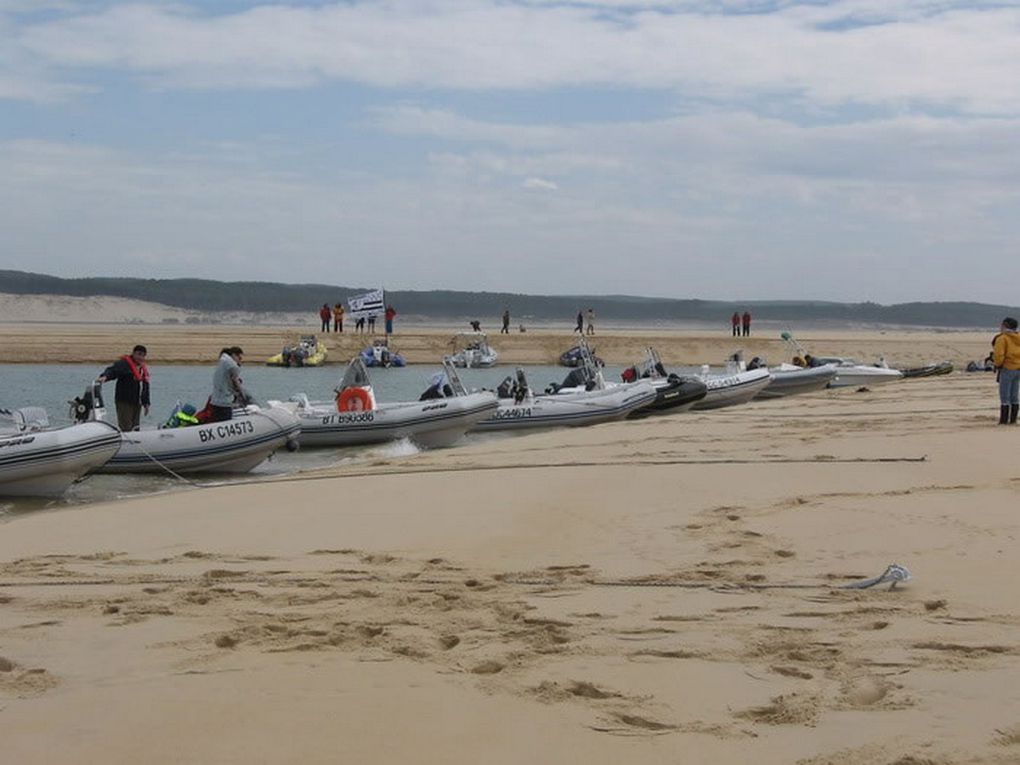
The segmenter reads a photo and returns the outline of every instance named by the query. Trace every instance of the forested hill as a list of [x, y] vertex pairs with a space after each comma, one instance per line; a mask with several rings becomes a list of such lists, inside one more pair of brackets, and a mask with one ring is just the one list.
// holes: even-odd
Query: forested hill
[[[387, 291], [386, 298], [404, 316], [416, 315], [429, 318], [468, 318], [497, 316], [509, 306], [515, 321], [521, 319], [570, 321], [579, 309], [593, 308], [600, 320], [610, 320], [727, 322], [734, 311], [750, 310], [756, 320], [799, 321], [829, 321], [948, 327], [996, 327], [1003, 316], [1020, 314], [1019, 307], [963, 302], [918, 302], [890, 305], [812, 301], [727, 301], [681, 300], [610, 295], [543, 296], [500, 293], [445, 291]], [[0, 293], [87, 296], [112, 296], [148, 301], [190, 310], [211, 311], [288, 312], [313, 311], [324, 302], [332, 304], [376, 286], [352, 287], [317, 284], [285, 284], [261, 282], [224, 282], [194, 279], [146, 279], [99, 277], [68, 279], [19, 271], [0, 270]]]

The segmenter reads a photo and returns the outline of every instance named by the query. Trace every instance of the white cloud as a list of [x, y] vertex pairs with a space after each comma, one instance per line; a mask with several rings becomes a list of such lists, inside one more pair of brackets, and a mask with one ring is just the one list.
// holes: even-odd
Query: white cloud
[[518, 4], [481, 0], [417, 1], [391, 0], [306, 7], [263, 5], [232, 14], [210, 15], [196, 6], [118, 5], [101, 12], [28, 23], [7, 32], [7, 38], [53, 72], [115, 69], [131, 72], [159, 87], [304, 87], [326, 79], [384, 86], [460, 89], [506, 89], [616, 86], [669, 89], [716, 99], [766, 94], [794, 96], [829, 105], [856, 103], [888, 106], [933, 104], [975, 112], [1020, 113], [1020, 79], [1015, 76], [1020, 8], [925, 2], [860, 2], [845, 0], [824, 5], [784, 3], [774, 12], [728, 13], [747, 4], [652, 3], [645, 7], [622, 3]]
[[558, 186], [555, 182], [545, 179], [533, 177], [529, 177], [523, 182], [522, 186], [527, 189], [535, 189], [547, 191], [553, 191], [558, 190]]

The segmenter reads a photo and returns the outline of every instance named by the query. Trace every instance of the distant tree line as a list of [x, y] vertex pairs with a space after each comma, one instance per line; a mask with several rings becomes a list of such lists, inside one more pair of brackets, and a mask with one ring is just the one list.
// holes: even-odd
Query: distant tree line
[[[495, 320], [509, 306], [514, 324], [528, 320], [572, 320], [578, 310], [594, 307], [598, 320], [661, 321], [699, 321], [727, 323], [732, 312], [750, 310], [756, 320], [786, 321], [829, 321], [943, 327], [996, 327], [1003, 316], [1020, 314], [1020, 308], [969, 302], [919, 302], [885, 305], [872, 302], [846, 303], [819, 301], [728, 301], [682, 300], [611, 295], [544, 296], [503, 293], [449, 291], [387, 291], [387, 301], [395, 304], [403, 316], [416, 315], [428, 318], [471, 318]], [[0, 292], [12, 294], [51, 294], [73, 296], [112, 296], [153, 302], [195, 311], [289, 312], [314, 311], [326, 301], [331, 304], [374, 287], [349, 287], [319, 284], [286, 284], [263, 282], [225, 282], [197, 279], [151, 279], [96, 277], [69, 279], [13, 270], [0, 270]]]

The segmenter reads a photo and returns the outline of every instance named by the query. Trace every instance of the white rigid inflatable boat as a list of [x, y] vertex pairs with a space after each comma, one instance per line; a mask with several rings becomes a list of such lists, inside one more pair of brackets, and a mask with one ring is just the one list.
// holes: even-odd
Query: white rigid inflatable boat
[[[120, 433], [120, 447], [112, 457], [95, 472], [106, 473], [156, 473], [171, 472], [179, 474], [248, 472], [267, 459], [280, 448], [296, 449], [299, 426], [296, 416], [286, 410], [262, 409], [254, 404], [233, 409], [233, 419], [179, 427], [165, 427]], [[77, 418], [102, 424], [105, 412], [98, 388], [94, 386], [86, 395], [76, 400]]]
[[117, 428], [105, 422], [84, 422], [61, 427], [50, 427], [45, 411], [37, 406], [13, 410], [0, 410], [0, 496], [59, 496], [74, 482], [107, 462], [121, 446], [121, 435]]
[[836, 377], [829, 383], [828, 388], [851, 387], [866, 387], [890, 382], [904, 378], [900, 370], [891, 369], [882, 362], [882, 365], [866, 365], [857, 363], [854, 359], [839, 357], [817, 357], [812, 360], [812, 368], [818, 365], [834, 365], [836, 372]]
[[791, 364], [783, 363], [777, 366], [770, 366], [769, 369], [773, 376], [772, 382], [757, 394], [756, 399], [772, 399], [820, 391], [829, 386], [836, 376], [836, 366], [829, 364], [813, 367], [802, 367]]
[[707, 393], [703, 398], [693, 404], [692, 409], [697, 411], [721, 408], [746, 403], [753, 399], [772, 382], [772, 376], [768, 368], [762, 367], [750, 370], [742, 369], [731, 370], [721, 375], [710, 375], [706, 364], [702, 369], [700, 377], [707, 387]]
[[524, 371], [518, 368], [514, 377], [500, 386], [508, 395], [499, 399], [499, 407], [490, 418], [479, 423], [474, 430], [478, 432], [571, 426], [583, 426], [624, 419], [633, 412], [648, 406], [656, 400], [658, 392], [649, 380], [610, 386], [596, 384], [588, 390], [585, 386], [561, 388], [554, 393], [536, 395], [527, 381]]
[[301, 427], [300, 441], [303, 446], [350, 446], [376, 444], [406, 438], [424, 448], [437, 448], [451, 446], [476, 424], [492, 415], [498, 405], [494, 394], [487, 391], [456, 396], [443, 396], [408, 402], [376, 402], [363, 360], [356, 356], [348, 366], [336, 390], [337, 396], [335, 401], [311, 401], [303, 394], [294, 397], [288, 402], [270, 402], [272, 407], [285, 407], [293, 411]]

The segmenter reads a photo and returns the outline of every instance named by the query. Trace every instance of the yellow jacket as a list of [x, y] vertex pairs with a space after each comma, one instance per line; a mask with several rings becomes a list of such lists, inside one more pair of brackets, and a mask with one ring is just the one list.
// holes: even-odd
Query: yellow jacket
[[1020, 369], [1020, 335], [1015, 331], [1006, 331], [997, 335], [993, 342], [993, 360], [996, 367], [1014, 370]]

